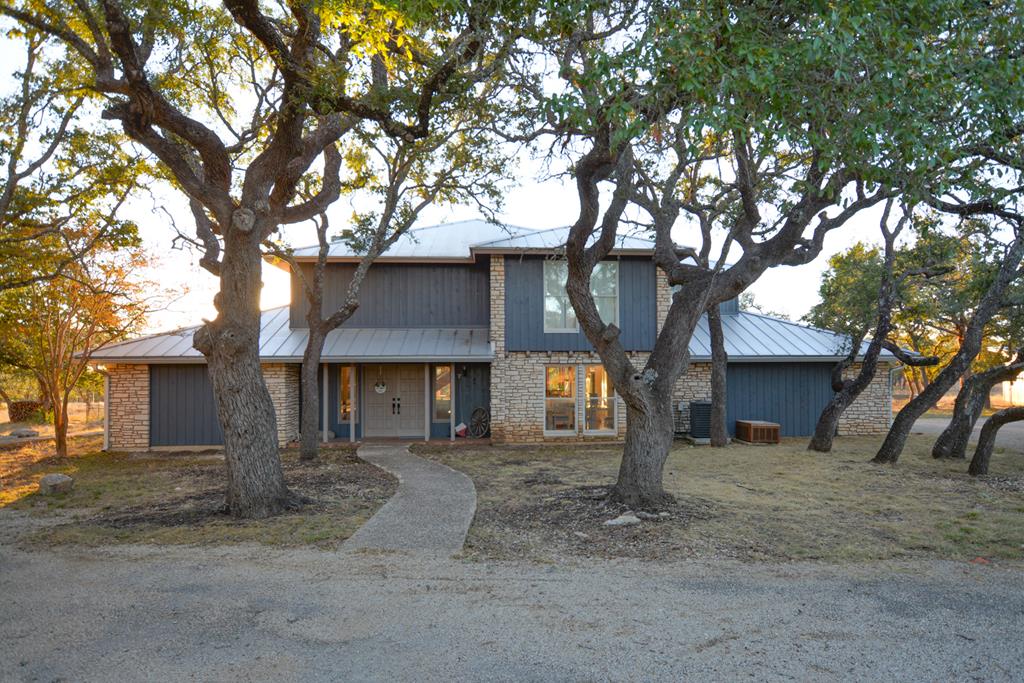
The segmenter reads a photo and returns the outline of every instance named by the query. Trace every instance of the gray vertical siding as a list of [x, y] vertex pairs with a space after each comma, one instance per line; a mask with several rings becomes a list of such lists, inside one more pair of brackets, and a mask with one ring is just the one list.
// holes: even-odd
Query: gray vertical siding
[[[544, 333], [543, 320], [543, 257], [524, 257], [508, 256], [505, 261], [506, 283], [506, 348], [510, 351], [588, 351], [593, 348], [583, 333]], [[621, 340], [627, 350], [646, 351], [653, 349], [656, 329], [656, 273], [653, 261], [648, 258], [621, 258], [619, 262], [619, 299]]]
[[190, 364], [186, 365], [150, 365], [150, 446], [161, 446], [219, 445], [223, 443], [223, 437], [217, 418], [212, 388], [208, 376], [206, 364]]
[[737, 297], [721, 303], [719, 309], [721, 314], [735, 314], [739, 313], [739, 302]]
[[[490, 411], [490, 379], [489, 374], [490, 368], [488, 364], [464, 364], [456, 363], [455, 406], [455, 425], [463, 422], [468, 425], [472, 412], [478, 407], [482, 407]], [[437, 438], [450, 437], [450, 426], [447, 422], [439, 423], [431, 421], [431, 436]], [[432, 398], [431, 412], [433, 416], [433, 396]]]
[[832, 364], [828, 363], [741, 363], [729, 364], [727, 370], [727, 423], [730, 434], [735, 434], [735, 420], [740, 419], [763, 420], [780, 423], [782, 436], [808, 436], [812, 434], [818, 417], [832, 395], [830, 376]]
[[[376, 264], [371, 267], [360, 289], [360, 307], [346, 323], [346, 327], [375, 328], [452, 327], [486, 327], [489, 323], [489, 263], [485, 260], [472, 264]], [[336, 263], [328, 265], [325, 280], [324, 309], [329, 312], [341, 307], [347, 294], [347, 288], [355, 269], [355, 264]], [[293, 328], [304, 328], [308, 304], [297, 275], [292, 274], [292, 305], [290, 311], [290, 323]], [[302, 265], [307, 277], [311, 278], [312, 266]]]

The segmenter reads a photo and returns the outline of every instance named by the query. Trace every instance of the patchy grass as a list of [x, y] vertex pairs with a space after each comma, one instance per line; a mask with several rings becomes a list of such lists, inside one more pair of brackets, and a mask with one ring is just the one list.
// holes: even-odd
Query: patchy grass
[[966, 462], [936, 461], [929, 456], [932, 439], [914, 435], [896, 467], [869, 464], [880, 439], [863, 437], [837, 438], [835, 453], [825, 455], [806, 452], [806, 439], [786, 439], [780, 446], [731, 445], [724, 449], [677, 445], [665, 468], [665, 486], [678, 502], [665, 510], [670, 516], [629, 527], [608, 528], [602, 523], [626, 510], [606, 500], [607, 485], [614, 481], [621, 451], [615, 447], [574, 447], [445, 449], [434, 446], [413, 449], [471, 475], [479, 492], [478, 512], [467, 543], [468, 556], [487, 558], [529, 557], [543, 561], [567, 557], [635, 557], [652, 559], [729, 558], [744, 560], [812, 559], [837, 562], [903, 558], [1024, 558], [1024, 456], [996, 453], [990, 477], [972, 478], [965, 474]]
[[[30, 519], [20, 540], [29, 545], [75, 544], [98, 545], [113, 543], [200, 544], [216, 545], [252, 542], [275, 546], [334, 546], [350, 536], [393, 494], [398, 485], [393, 477], [355, 457], [351, 448], [325, 448], [318, 463], [300, 463], [294, 449], [281, 452], [286, 479], [293, 491], [311, 500], [302, 509], [265, 520], [236, 520], [222, 512], [224, 472], [223, 458], [218, 452], [163, 454], [109, 454], [96, 451], [98, 444], [90, 440], [73, 440], [72, 455], [64, 460], [46, 456], [47, 445], [25, 445], [17, 455], [7, 452], [0, 461], [3, 485], [0, 491], [0, 507], [21, 511]], [[44, 497], [36, 493], [38, 479], [47, 472], [63, 472], [75, 477], [75, 488], [68, 494]]]

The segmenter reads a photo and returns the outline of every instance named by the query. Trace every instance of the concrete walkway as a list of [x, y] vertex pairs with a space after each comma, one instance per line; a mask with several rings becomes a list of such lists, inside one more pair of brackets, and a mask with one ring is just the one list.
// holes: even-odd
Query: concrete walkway
[[[1024, 422], [1016, 422], [1003, 425], [996, 436], [996, 448], [1002, 448], [1008, 454], [1024, 455]], [[912, 433], [921, 433], [932, 436], [938, 437], [949, 423], [950, 418], [933, 416], [927, 416], [919, 419], [912, 428]], [[978, 421], [973, 431], [967, 454], [969, 460], [973, 455], [975, 446], [982, 427], [988, 418], [982, 417]]]
[[469, 477], [444, 465], [416, 457], [403, 444], [371, 444], [362, 446], [357, 451], [358, 456], [397, 477], [399, 481], [398, 491], [376, 514], [342, 545], [342, 551], [382, 550], [427, 554], [449, 557], [460, 551], [476, 510], [476, 490]]

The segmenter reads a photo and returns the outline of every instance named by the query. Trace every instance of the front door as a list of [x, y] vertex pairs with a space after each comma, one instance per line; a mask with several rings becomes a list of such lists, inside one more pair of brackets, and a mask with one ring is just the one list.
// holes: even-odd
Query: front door
[[424, 365], [367, 365], [364, 369], [364, 377], [366, 416], [366, 437], [422, 437], [424, 433], [425, 414], [424, 393]]

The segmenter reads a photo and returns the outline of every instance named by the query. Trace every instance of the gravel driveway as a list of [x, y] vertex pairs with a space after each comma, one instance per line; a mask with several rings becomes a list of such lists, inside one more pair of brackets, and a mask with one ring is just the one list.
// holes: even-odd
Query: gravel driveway
[[576, 680], [1018, 680], [1024, 668], [1024, 567], [959, 563], [893, 564], [841, 568], [804, 565], [673, 564], [597, 562], [579, 566], [468, 563], [463, 561], [253, 548], [227, 550], [131, 548], [103, 551], [26, 552], [0, 545], [1, 680], [347, 680], [351, 681]]

